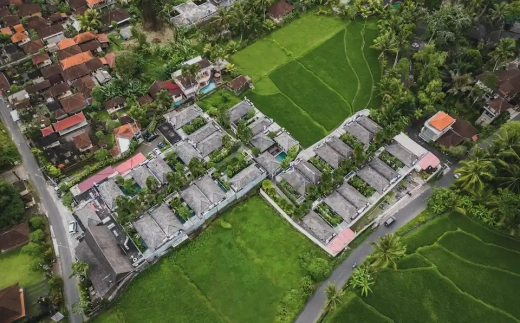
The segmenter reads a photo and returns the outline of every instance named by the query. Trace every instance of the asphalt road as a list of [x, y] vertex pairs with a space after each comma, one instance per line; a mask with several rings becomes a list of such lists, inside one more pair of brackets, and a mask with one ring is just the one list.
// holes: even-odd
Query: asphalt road
[[16, 145], [21, 155], [24, 167], [31, 181], [39, 196], [53, 228], [54, 234], [58, 244], [59, 252], [59, 261], [64, 282], [65, 301], [67, 306], [69, 322], [73, 323], [82, 322], [83, 320], [81, 315], [73, 315], [71, 305], [79, 301], [79, 295], [77, 287], [77, 282], [75, 278], [68, 278], [71, 273], [71, 265], [73, 261], [69, 247], [67, 228], [64, 228], [63, 222], [60, 218], [60, 213], [53, 198], [47, 189], [47, 184], [31, 151], [24, 137], [19, 128], [14, 122], [10, 114], [10, 110], [2, 99], [0, 99], [0, 114]]
[[[431, 195], [431, 187], [412, 200], [394, 215], [397, 221], [392, 226], [388, 228], [382, 225], [376, 230], [341, 263], [332, 273], [328, 279], [321, 284], [313, 296], [308, 302], [303, 310], [297, 318], [296, 323], [313, 323], [317, 321], [321, 315], [326, 302], [325, 288], [330, 283], [335, 284], [340, 289], [347, 281], [353, 272], [352, 264], [356, 263], [359, 264], [363, 262], [366, 257], [372, 253], [373, 247], [368, 243], [376, 241], [380, 237], [388, 233], [394, 232], [407, 223], [420, 213], [426, 208], [426, 199]], [[453, 170], [458, 166], [452, 166], [449, 172], [443, 176], [440, 180], [435, 183], [435, 186], [447, 187], [454, 182]]]

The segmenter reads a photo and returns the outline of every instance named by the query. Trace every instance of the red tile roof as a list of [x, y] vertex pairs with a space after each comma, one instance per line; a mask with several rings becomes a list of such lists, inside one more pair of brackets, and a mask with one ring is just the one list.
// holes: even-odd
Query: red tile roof
[[440, 131], [442, 131], [456, 120], [444, 112], [440, 111], [442, 112], [437, 113], [429, 122], [433, 127]]
[[0, 30], [0, 34], [1, 33], [5, 35], [12, 35], [13, 33], [10, 27], [4, 27], [6, 28], [1, 28]]
[[88, 61], [92, 59], [93, 57], [92, 53], [90, 52], [86, 52], [78, 54], [77, 54], [60, 61], [60, 62], [62, 66], [63, 70], [65, 70], [74, 66], [79, 65]]
[[123, 174], [136, 167], [143, 163], [146, 159], [146, 158], [142, 153], [138, 153], [115, 168], [115, 169], [119, 174]]
[[115, 60], [116, 54], [117, 53], [113, 52], [108, 54], [103, 58], [105, 58], [108, 64], [111, 69], [115, 70]]
[[37, 65], [42, 63], [50, 59], [49, 55], [45, 53], [41, 54], [40, 54], [33, 56], [32, 61], [34, 65]]
[[56, 132], [59, 132], [65, 130], [78, 124], [86, 121], [86, 119], [82, 111], [79, 113], [59, 121], [55, 123], [53, 123], [53, 126]]
[[76, 35], [73, 39], [77, 45], [97, 38], [97, 35], [89, 31]]
[[72, 138], [76, 147], [81, 150], [82, 149], [86, 149], [92, 146], [92, 143], [90, 138], [87, 132], [85, 132], [81, 134]]
[[44, 137], [49, 135], [55, 132], [54, 131], [54, 130], [52, 126], [52, 125], [45, 128], [41, 129], [42, 136]]
[[116, 171], [113, 167], [109, 166], [101, 171], [86, 179], [78, 184], [78, 188], [80, 192], [84, 192], [88, 190], [93, 187], [95, 183], [100, 183], [111, 175], [115, 173]]
[[269, 14], [273, 17], [277, 19], [281, 18], [289, 13], [293, 10], [293, 6], [285, 1], [281, 0], [272, 5], [269, 9]]
[[28, 35], [24, 32], [18, 32], [13, 35], [12, 34], [11, 41], [14, 43], [18, 43], [28, 38]]
[[68, 39], [64, 39], [58, 42], [58, 44], [57, 44], [59, 49], [62, 50], [72, 46], [76, 45], [76, 43], [74, 39], [66, 38]]
[[85, 96], [81, 93], [77, 93], [75, 94], [67, 97], [61, 100], [60, 101], [61, 107], [62, 105], [64, 111], [68, 113], [72, 113], [80, 109], [85, 108], [87, 104]]

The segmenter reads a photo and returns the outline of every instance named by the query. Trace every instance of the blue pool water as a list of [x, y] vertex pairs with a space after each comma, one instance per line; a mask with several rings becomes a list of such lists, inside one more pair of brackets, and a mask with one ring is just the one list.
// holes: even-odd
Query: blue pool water
[[282, 162], [286, 157], [288, 155], [284, 152], [279, 153], [276, 157], [275, 155], [275, 158], [278, 162]]
[[211, 91], [216, 88], [216, 83], [213, 81], [212, 80], [209, 84], [200, 90], [201, 93], [205, 94]]

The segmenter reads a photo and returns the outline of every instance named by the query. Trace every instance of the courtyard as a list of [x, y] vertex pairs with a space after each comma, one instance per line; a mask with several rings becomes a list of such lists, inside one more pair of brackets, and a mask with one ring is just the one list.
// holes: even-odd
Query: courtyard
[[377, 34], [375, 20], [360, 20], [348, 23], [332, 17], [317, 16], [313, 13], [307, 13], [294, 22], [247, 47], [231, 57], [231, 61], [237, 65], [241, 73], [252, 78], [255, 89], [245, 94], [259, 109], [289, 131], [303, 146], [307, 147], [324, 137], [337, 127], [343, 120], [357, 111], [367, 108], [378, 108], [379, 100], [375, 92], [375, 86], [380, 78], [380, 67], [376, 51], [369, 48]]

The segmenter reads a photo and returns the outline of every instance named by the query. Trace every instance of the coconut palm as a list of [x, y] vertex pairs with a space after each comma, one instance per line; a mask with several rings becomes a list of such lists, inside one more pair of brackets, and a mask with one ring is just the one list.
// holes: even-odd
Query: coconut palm
[[501, 26], [503, 23], [505, 18], [509, 11], [509, 7], [507, 3], [508, 2], [500, 2], [494, 4], [493, 7], [488, 10], [489, 14], [488, 18], [492, 21], [495, 26]]
[[372, 277], [368, 266], [362, 266], [364, 267], [360, 267], [355, 270], [351, 277], [351, 283], [354, 288], [359, 288], [361, 291], [361, 295], [366, 297], [371, 290], [370, 286], [374, 284], [373, 278]]
[[269, 7], [273, 4], [273, 1], [271, 0], [253, 0], [253, 6], [258, 10], [263, 12], [263, 21], [267, 20], [266, 19], [266, 12]]
[[400, 237], [392, 233], [390, 233], [378, 239], [379, 243], [372, 242], [370, 243], [374, 248], [375, 250], [370, 258], [374, 259], [372, 266], [376, 270], [385, 268], [392, 264], [393, 269], [397, 269], [397, 265], [395, 261], [405, 255], [406, 250], [406, 246], [401, 242]]
[[516, 41], [512, 38], [502, 38], [497, 46], [494, 51], [490, 52], [491, 61], [495, 63], [493, 69], [494, 72], [497, 68], [497, 67], [505, 63], [515, 57], [516, 53]]
[[102, 23], [100, 19], [100, 16], [98, 11], [94, 9], [87, 9], [83, 15], [78, 16], [78, 20], [80, 24], [81, 29], [85, 31], [96, 31], [102, 27]]
[[229, 19], [230, 25], [232, 28], [236, 28], [240, 33], [240, 43], [243, 37], [243, 33], [249, 28], [249, 15], [244, 6], [242, 2], [234, 2], [236, 3], [232, 6]]
[[486, 182], [489, 182], [494, 179], [494, 173], [496, 169], [495, 165], [488, 159], [479, 157], [474, 154], [471, 158], [467, 160], [461, 161], [461, 167], [456, 170], [456, 173], [460, 174], [460, 177], [455, 182], [459, 187], [468, 192], [479, 192], [483, 190]]
[[328, 308], [332, 309], [336, 308], [337, 305], [341, 303], [341, 298], [343, 297], [344, 293], [342, 290], [338, 290], [335, 285], [329, 282], [329, 283], [326, 288], [325, 292], [327, 299], [325, 307]]
[[447, 93], [454, 95], [463, 94], [472, 90], [472, 84], [475, 82], [469, 73], [461, 74], [457, 71], [449, 70], [450, 77], [449, 81], [444, 85], [449, 87]]
[[378, 37], [374, 39], [373, 45], [371, 45], [371, 48], [378, 50], [380, 52], [379, 59], [383, 61], [386, 57], [386, 53], [389, 52], [396, 52], [397, 50], [397, 43], [395, 39], [395, 35], [388, 31], [384, 33], [381, 33]]

